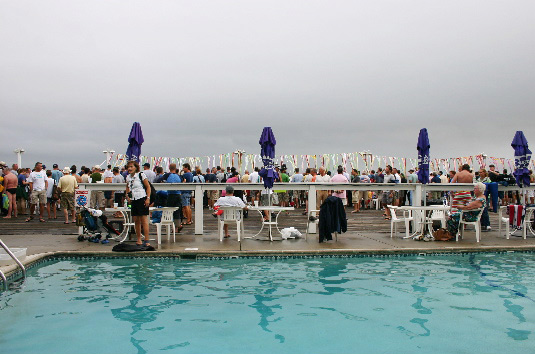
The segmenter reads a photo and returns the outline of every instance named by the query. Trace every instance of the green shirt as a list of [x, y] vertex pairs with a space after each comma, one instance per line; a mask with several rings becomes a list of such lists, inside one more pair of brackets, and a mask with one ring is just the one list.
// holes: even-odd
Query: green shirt
[[102, 179], [102, 175], [99, 173], [97, 172], [90, 175], [90, 177], [92, 182], [90, 183], [96, 183], [101, 181]]

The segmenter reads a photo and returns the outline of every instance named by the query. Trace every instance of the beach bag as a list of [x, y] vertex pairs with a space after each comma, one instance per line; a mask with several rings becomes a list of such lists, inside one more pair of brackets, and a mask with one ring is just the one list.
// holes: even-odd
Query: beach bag
[[433, 233], [433, 237], [435, 238], [435, 241], [451, 241], [455, 239], [455, 237], [448, 232], [447, 229], [444, 228], [440, 228]]
[[2, 194], [2, 208], [7, 210], [8, 208], [9, 210], [9, 199], [6, 194]]
[[[151, 190], [150, 201], [149, 200], [149, 205], [153, 205], [156, 201], [156, 196], [157, 192], [156, 190], [150, 181], [148, 181], [149, 186]], [[141, 173], [141, 171], [139, 174], [139, 177], [142, 182]], [[146, 190], [144, 183], [143, 185], [144, 189]]]

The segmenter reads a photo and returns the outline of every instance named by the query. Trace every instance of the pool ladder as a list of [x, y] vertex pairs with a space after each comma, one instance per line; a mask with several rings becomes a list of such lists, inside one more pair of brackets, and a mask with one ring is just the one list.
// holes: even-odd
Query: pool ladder
[[[23, 274], [23, 279], [26, 279], [26, 270], [24, 266], [1, 239], [0, 240], [0, 245], [6, 252], [17, 264], [20, 267]], [[4, 290], [8, 290], [8, 284], [7, 279], [3, 272], [0, 269], [0, 278], [1, 278], [3, 282], [3, 286]]]

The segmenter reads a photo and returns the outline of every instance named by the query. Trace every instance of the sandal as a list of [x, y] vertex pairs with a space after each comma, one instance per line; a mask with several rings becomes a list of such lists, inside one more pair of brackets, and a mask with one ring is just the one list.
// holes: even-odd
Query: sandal
[[391, 217], [385, 217], [384, 220], [391, 220]]
[[25, 222], [29, 222], [34, 219], [33, 218], [33, 217], [30, 217], [26, 219]]
[[64, 224], [68, 224], [70, 223], [66, 221], [65, 223], [64, 221]]
[[230, 235], [225, 235], [224, 238], [230, 238]]
[[192, 222], [185, 222], [187, 223], [182, 223], [182, 225], [191, 225], [194, 223]]
[[39, 221], [44, 223], [45, 221], [46, 223], [45, 219], [41, 218], [39, 218]]

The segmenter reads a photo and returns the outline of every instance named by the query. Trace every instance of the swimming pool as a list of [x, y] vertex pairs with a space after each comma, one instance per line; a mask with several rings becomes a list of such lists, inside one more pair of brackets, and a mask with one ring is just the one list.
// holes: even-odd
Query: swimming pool
[[368, 258], [314, 258], [275, 260], [245, 259], [191, 261], [151, 258], [49, 261], [29, 271], [27, 282], [22, 290], [5, 292], [0, 297], [0, 346], [2, 353], [258, 353], [499, 353], [533, 353], [535, 324], [535, 255], [531, 253], [481, 254]]

